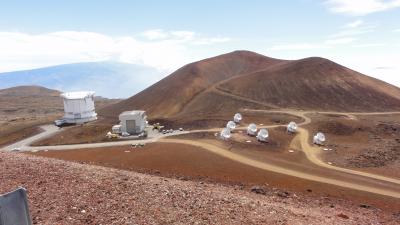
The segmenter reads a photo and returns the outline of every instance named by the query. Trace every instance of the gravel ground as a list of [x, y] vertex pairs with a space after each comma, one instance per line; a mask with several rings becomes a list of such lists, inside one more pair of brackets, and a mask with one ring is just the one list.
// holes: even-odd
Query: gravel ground
[[342, 200], [304, 196], [300, 197], [294, 194], [288, 196], [280, 194], [279, 190], [268, 190], [265, 195], [257, 194], [237, 188], [207, 183], [176, 180], [132, 172], [38, 157], [17, 153], [0, 153], [0, 193], [8, 192], [19, 186], [27, 187], [31, 213], [35, 224], [292, 224], [394, 224], [400, 220], [400, 216], [374, 208], [362, 207]]

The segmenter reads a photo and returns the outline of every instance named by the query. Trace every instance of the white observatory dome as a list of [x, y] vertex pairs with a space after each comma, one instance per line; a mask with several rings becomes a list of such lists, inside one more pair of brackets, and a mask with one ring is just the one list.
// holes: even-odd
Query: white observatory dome
[[228, 140], [231, 136], [231, 134], [230, 129], [226, 128], [223, 128], [220, 134], [220, 138], [224, 140]]
[[292, 121], [293, 122], [290, 122], [287, 126], [287, 131], [293, 133], [295, 133], [298, 127], [296, 123]]
[[242, 119], [242, 115], [240, 113], [236, 113], [234, 116], [234, 122], [236, 123], [240, 123], [240, 122]]
[[325, 143], [326, 139], [326, 138], [324, 134], [320, 132], [318, 132], [313, 138], [313, 143], [318, 145], [322, 145], [324, 141]]
[[236, 127], [236, 126], [235, 122], [231, 121], [229, 121], [226, 126], [226, 128], [230, 129], [231, 130], [235, 129]]
[[267, 142], [268, 140], [269, 135], [268, 130], [263, 128], [264, 129], [260, 129], [257, 135], [257, 140], [263, 142]]
[[256, 136], [257, 131], [257, 127], [256, 124], [252, 123], [250, 124], [249, 125], [247, 129], [247, 134], [251, 136]]

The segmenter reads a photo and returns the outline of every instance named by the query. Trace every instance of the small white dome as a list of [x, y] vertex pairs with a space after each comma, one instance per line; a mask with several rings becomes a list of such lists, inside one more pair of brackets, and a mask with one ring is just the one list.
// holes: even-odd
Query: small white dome
[[257, 128], [256, 124], [252, 123], [250, 124], [249, 125], [247, 129], [247, 134], [253, 136], [255, 136], [257, 132]]
[[296, 123], [292, 121], [293, 122], [290, 122], [287, 126], [287, 131], [293, 133], [295, 133], [298, 127]]
[[264, 142], [268, 141], [269, 134], [268, 130], [263, 128], [264, 129], [260, 129], [257, 135], [257, 140], [260, 141]]
[[226, 128], [230, 129], [231, 130], [235, 129], [236, 127], [236, 126], [235, 122], [231, 121], [229, 121], [226, 126]]
[[323, 142], [327, 141], [326, 140], [326, 138], [324, 134], [320, 132], [318, 132], [313, 138], [313, 143], [316, 144], [320, 145], [324, 143]]
[[240, 123], [240, 122], [242, 119], [242, 115], [240, 113], [236, 113], [234, 116], [234, 122], [236, 123]]
[[226, 128], [223, 128], [220, 134], [220, 138], [224, 140], [228, 140], [231, 136], [231, 134], [230, 129]]

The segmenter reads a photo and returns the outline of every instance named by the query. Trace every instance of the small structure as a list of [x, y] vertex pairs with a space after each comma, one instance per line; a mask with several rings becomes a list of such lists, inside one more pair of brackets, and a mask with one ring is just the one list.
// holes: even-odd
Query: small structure
[[227, 128], [231, 131], [235, 129], [236, 127], [236, 126], [235, 122], [231, 121], [229, 121], [226, 126], [226, 128]]
[[118, 134], [122, 133], [121, 129], [122, 125], [118, 124], [119, 125], [114, 125], [112, 128], [112, 133], [117, 134]]
[[290, 122], [287, 126], [287, 132], [290, 133], [295, 133], [298, 127], [296, 123], [292, 121], [293, 122]]
[[119, 115], [120, 124], [119, 125], [115, 125], [111, 128], [114, 133], [123, 134], [123, 136], [132, 135], [138, 135], [143, 133], [147, 124], [147, 116], [145, 112], [146, 111], [125, 111]]
[[223, 128], [220, 134], [220, 138], [224, 140], [228, 140], [231, 136], [231, 132], [230, 129], [226, 128]]
[[326, 140], [326, 138], [324, 134], [320, 132], [318, 132], [313, 138], [313, 143], [317, 145], [323, 145], [323, 144]]
[[62, 93], [61, 96], [64, 102], [64, 111], [65, 113], [63, 119], [56, 121], [56, 125], [61, 125], [64, 123], [79, 124], [89, 122], [97, 119], [97, 114], [95, 111], [94, 96], [94, 92], [89, 91], [87, 92], [70, 92]]
[[236, 123], [240, 123], [240, 122], [242, 119], [242, 115], [240, 113], [236, 113], [234, 116], [234, 122]]
[[256, 136], [257, 132], [257, 128], [256, 124], [252, 123], [250, 124], [249, 125], [247, 129], [247, 134], [251, 136]]
[[260, 129], [256, 137], [257, 137], [257, 140], [261, 142], [268, 142], [268, 139], [269, 135], [268, 130], [263, 128], [264, 129]]
[[24, 188], [19, 188], [14, 191], [0, 196], [0, 224], [9, 225], [31, 225], [32, 223], [31, 219], [28, 205], [28, 201], [26, 191]]

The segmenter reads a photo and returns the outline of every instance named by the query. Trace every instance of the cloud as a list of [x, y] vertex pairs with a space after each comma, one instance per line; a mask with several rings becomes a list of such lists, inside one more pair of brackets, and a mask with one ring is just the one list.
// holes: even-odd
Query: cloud
[[324, 43], [328, 45], [346, 44], [353, 42], [358, 39], [354, 38], [348, 37], [346, 38], [342, 38], [334, 39], [326, 40]]
[[321, 44], [303, 43], [290, 43], [292, 44], [287, 44], [275, 45], [270, 48], [270, 50], [304, 50], [317, 49], [326, 48], [327, 46]]
[[[292, 43], [280, 44], [272, 46], [269, 50], [300, 50], [323, 49], [332, 48], [338, 45], [347, 45], [358, 41], [361, 39], [361, 35], [372, 32], [376, 29], [377, 25], [368, 23], [366, 23], [362, 20], [356, 20], [346, 24], [341, 27], [337, 32], [326, 37], [325, 40], [321, 38], [321, 40], [312, 43], [308, 42], [298, 43]], [[367, 44], [353, 45], [351, 47], [371, 47], [382, 46], [382, 44], [372, 43], [365, 43]]]
[[400, 0], [344, 0], [329, 0], [324, 3], [332, 12], [354, 16], [361, 16], [377, 12], [385, 11], [396, 8], [400, 7]]
[[167, 34], [160, 29], [156, 29], [152, 30], [148, 30], [143, 32], [142, 35], [143, 36], [150, 40], [157, 40], [164, 39], [168, 37], [168, 34]]
[[398, 29], [394, 29], [393, 32], [400, 32], [400, 28]]
[[[372, 24], [358, 23], [357, 22], [357, 26], [354, 26], [356, 23], [355, 22], [347, 24], [340, 29], [339, 30], [339, 31], [331, 35], [330, 36], [330, 37], [335, 38], [347, 37], [352, 36], [357, 36], [369, 33], [374, 32], [377, 26], [376, 24]], [[353, 25], [353, 26], [349, 26], [349, 25]]]
[[364, 21], [362, 20], [356, 20], [356, 21], [349, 23], [344, 26], [344, 28], [354, 28], [358, 27], [364, 23]]
[[388, 70], [395, 69], [395, 67], [389, 66], [377, 66], [379, 67], [375, 67], [374, 69], [379, 70]]
[[270, 48], [270, 50], [280, 51], [283, 50], [302, 50], [323, 49], [328, 49], [333, 47], [337, 45], [342, 45], [351, 43], [357, 40], [356, 38], [338, 38], [336, 39], [329, 39], [324, 41], [313, 43], [292, 43], [275, 45]]
[[225, 37], [205, 37], [195, 32], [191, 31], [167, 31], [160, 29], [155, 29], [151, 30], [148, 30], [141, 33], [141, 36], [145, 37], [145, 39], [152, 41], [156, 40], [160, 41], [161, 40], [167, 40], [181, 42], [186, 42], [190, 41], [192, 45], [193, 44], [207, 45], [208, 44], [221, 43], [230, 41], [232, 39]]
[[35, 68], [54, 65], [87, 61], [97, 61], [110, 60], [131, 63], [153, 67], [163, 71], [171, 71], [178, 68], [183, 65], [197, 59], [191, 53], [195, 45], [211, 45], [230, 41], [232, 39], [225, 37], [210, 37], [202, 35], [192, 31], [166, 31], [159, 29], [155, 30], [149, 30], [135, 36], [111, 36], [98, 33], [89, 32], [65, 31], [37, 34], [32, 34], [16, 32], [0, 32], [0, 71], [9, 71]]
[[373, 47], [377, 47], [386, 46], [386, 44], [382, 43], [367, 43], [363, 44], [360, 44], [354, 45], [351, 47], [362, 48]]

